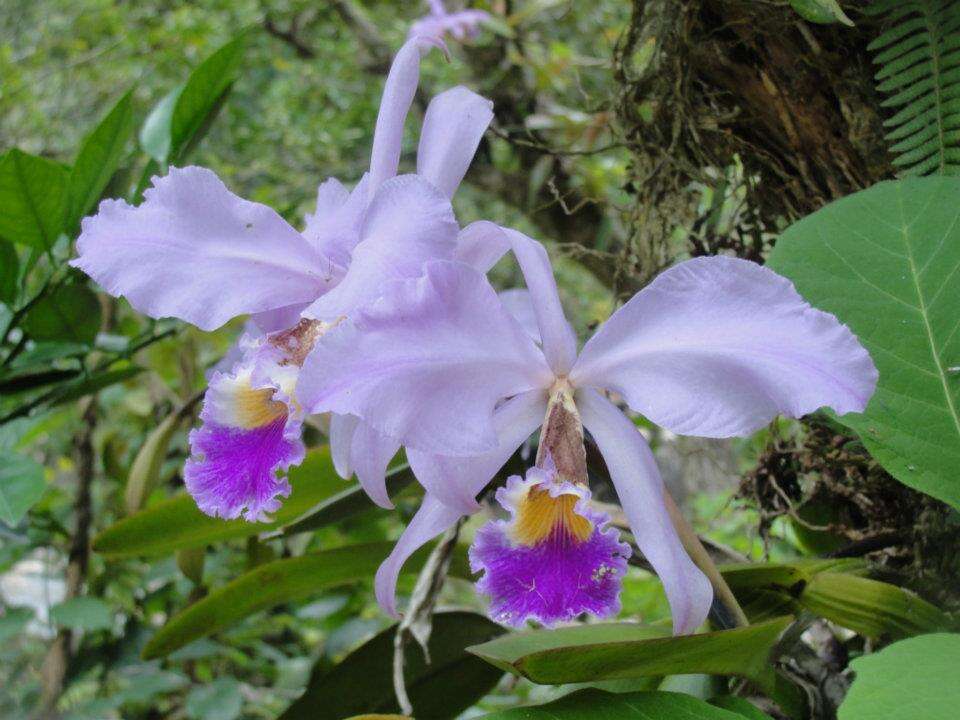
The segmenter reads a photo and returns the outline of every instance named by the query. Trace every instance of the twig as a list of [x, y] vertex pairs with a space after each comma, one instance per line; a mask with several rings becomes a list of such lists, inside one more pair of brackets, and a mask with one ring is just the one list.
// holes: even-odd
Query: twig
[[315, 59], [317, 55], [314, 49], [308, 45], [301, 39], [297, 35], [299, 24], [298, 18], [294, 18], [292, 22], [289, 30], [281, 30], [268, 14], [263, 21], [263, 27], [267, 33], [291, 46], [299, 57], [305, 59]]
[[[77, 492], [73, 508], [76, 523], [69, 550], [65, 594], [67, 600], [81, 595], [87, 572], [89, 556], [89, 537], [92, 520], [91, 487], [95, 470], [95, 454], [93, 444], [93, 436], [97, 421], [97, 404], [95, 395], [86, 403], [83, 413], [83, 425], [74, 440], [77, 466]], [[72, 636], [70, 628], [62, 628], [54, 640], [43, 662], [41, 669], [41, 695], [37, 718], [43, 720], [56, 717], [55, 707], [62, 691], [70, 660]]]
[[427, 663], [430, 663], [428, 644], [432, 628], [432, 615], [441, 589], [446, 578], [452, 556], [464, 519], [461, 519], [448, 529], [430, 555], [418, 578], [405, 615], [398, 626], [394, 638], [393, 679], [395, 693], [402, 712], [406, 715], [412, 715], [413, 710], [406, 689], [404, 670], [404, 651], [406, 643], [411, 636], [417, 641], [423, 652]]

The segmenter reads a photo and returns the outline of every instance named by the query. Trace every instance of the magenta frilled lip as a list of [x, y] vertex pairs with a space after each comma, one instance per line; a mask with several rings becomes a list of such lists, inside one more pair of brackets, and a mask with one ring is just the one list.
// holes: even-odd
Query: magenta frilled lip
[[585, 612], [603, 618], [619, 613], [621, 584], [631, 552], [630, 547], [620, 541], [618, 530], [606, 527], [610, 517], [590, 506], [590, 490], [567, 482], [557, 482], [555, 476], [533, 467], [524, 479], [514, 475], [497, 494], [497, 501], [511, 513], [511, 519], [490, 521], [478, 532], [470, 551], [472, 571], [485, 573], [477, 583], [478, 590], [490, 597], [490, 617], [499, 622], [519, 627], [531, 619], [548, 626], [572, 620]]

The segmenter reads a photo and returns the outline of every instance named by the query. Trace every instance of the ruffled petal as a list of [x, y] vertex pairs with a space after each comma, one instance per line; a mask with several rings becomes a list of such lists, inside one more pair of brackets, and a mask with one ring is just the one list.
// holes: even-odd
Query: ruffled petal
[[459, 512], [450, 508], [428, 494], [424, 498], [416, 514], [402, 534], [389, 556], [380, 566], [375, 576], [375, 593], [379, 603], [386, 613], [394, 617], [398, 617], [396, 606], [396, 585], [399, 574], [405, 561], [422, 546], [454, 525], [461, 516]]
[[481, 139], [493, 117], [492, 102], [462, 86], [457, 86], [435, 96], [428, 106], [423, 123], [417, 157], [417, 173], [428, 180], [448, 197], [452, 197], [467, 172]]
[[279, 383], [271, 384], [258, 376], [257, 358], [245, 357], [230, 373], [214, 373], [204, 400], [200, 427], [190, 433], [191, 456], [185, 465], [184, 476], [187, 489], [204, 513], [232, 520], [243, 514], [248, 521], [261, 521], [280, 507], [280, 499], [289, 495], [291, 486], [278, 473], [303, 460], [305, 450], [302, 442], [300, 417], [285, 401], [288, 391]]
[[460, 232], [457, 241], [457, 259], [470, 265], [485, 273], [509, 250], [513, 251], [524, 277], [536, 315], [544, 353], [550, 366], [557, 376], [567, 374], [575, 361], [577, 346], [576, 335], [564, 315], [551, 263], [543, 245], [535, 240], [515, 230], [501, 227], [489, 221], [476, 221]]
[[511, 520], [491, 520], [478, 531], [469, 552], [471, 570], [484, 573], [477, 583], [477, 591], [490, 596], [490, 617], [496, 621], [518, 627], [531, 618], [547, 626], [572, 620], [585, 612], [604, 619], [620, 611], [620, 588], [631, 552], [630, 547], [619, 540], [619, 531], [608, 526], [610, 517], [590, 506], [590, 490], [583, 486], [558, 481], [556, 474], [532, 467], [524, 479], [515, 475], [496, 493], [497, 501], [512, 515]]
[[672, 611], [675, 634], [685, 634], [695, 631], [706, 619], [712, 600], [712, 588], [707, 578], [694, 564], [685, 551], [673, 525], [663, 498], [665, 490], [652, 453], [639, 431], [614, 405], [594, 391], [589, 389], [577, 391], [575, 399], [584, 424], [596, 442], [606, 462], [613, 483], [639, 548], [656, 571], [662, 583]]
[[574, 385], [606, 388], [621, 393], [631, 408], [676, 433], [712, 437], [747, 435], [769, 423], [779, 412], [796, 418], [826, 405], [840, 414], [863, 411], [874, 390], [878, 375], [870, 356], [852, 333], [833, 316], [817, 310], [804, 301], [788, 280], [755, 263], [726, 257], [705, 257], [684, 262], [665, 272], [618, 310], [587, 343], [569, 377]]
[[325, 334], [305, 361], [298, 388], [298, 400], [307, 411], [356, 414], [388, 437], [395, 438], [409, 448], [445, 455], [475, 455], [489, 451], [499, 445], [492, 413], [501, 399], [550, 384], [552, 376], [539, 349], [503, 307], [485, 277], [462, 263], [436, 262], [426, 264], [424, 277], [390, 284], [378, 300]]
[[494, 413], [493, 421], [499, 444], [492, 451], [473, 457], [446, 457], [408, 449], [407, 458], [413, 472], [427, 493], [464, 514], [475, 512], [480, 507], [475, 497], [493, 478], [518, 448], [543, 422], [547, 405], [547, 392], [537, 389], [516, 396], [503, 403]]
[[113, 296], [125, 295], [134, 308], [151, 317], [177, 317], [209, 331], [238, 316], [311, 301], [327, 290], [335, 279], [330, 262], [269, 207], [238, 198], [210, 171], [200, 167], [172, 168], [167, 176], [155, 179], [138, 208], [116, 199], [102, 202], [96, 215], [84, 219], [77, 243], [78, 256], [70, 263], [88, 274]]
[[305, 317], [332, 322], [351, 313], [358, 307], [376, 298], [390, 280], [420, 277], [425, 262], [436, 259], [445, 259], [453, 257], [458, 229], [449, 200], [424, 179], [414, 175], [403, 175], [385, 182], [372, 201], [363, 219], [360, 242], [353, 251], [349, 269], [341, 282], [304, 311]]

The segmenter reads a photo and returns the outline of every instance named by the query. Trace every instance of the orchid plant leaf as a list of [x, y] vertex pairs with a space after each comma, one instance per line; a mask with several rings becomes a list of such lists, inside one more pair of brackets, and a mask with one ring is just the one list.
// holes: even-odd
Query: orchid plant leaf
[[684, 636], [670, 636], [668, 627], [620, 623], [609, 623], [516, 633], [469, 649], [472, 652], [503, 669], [541, 684], [549, 684], [696, 673], [739, 676], [754, 681], [791, 710], [799, 709], [799, 698], [780, 681], [769, 662], [772, 647], [790, 622], [790, 618], [779, 618], [767, 622], [737, 629]]
[[801, 294], [816, 307], [834, 314], [851, 328], [871, 354], [880, 372], [879, 386], [864, 414], [847, 414], [839, 419], [858, 433], [872, 456], [891, 474], [906, 485], [960, 508], [960, 481], [955, 470], [960, 464], [960, 319], [957, 314], [960, 296], [960, 178], [934, 177], [885, 182], [835, 202], [794, 224], [780, 237], [768, 266], [791, 279]]
[[[346, 485], [334, 472], [328, 448], [324, 446], [310, 452], [303, 464], [291, 470], [288, 476], [294, 491], [269, 523], [252, 523], [241, 519], [226, 521], [203, 514], [189, 495], [181, 494], [153, 505], [118, 522], [101, 532], [93, 541], [93, 550], [112, 558], [167, 554], [180, 549], [205, 546], [214, 542], [246, 537], [275, 529], [299, 516], [322, 501], [337, 496]], [[361, 507], [372, 507], [371, 502]]]
[[[429, 663], [416, 643], [408, 643], [405, 649], [405, 681], [415, 718], [456, 717], [492, 689], [502, 676], [502, 671], [465, 652], [468, 645], [495, 638], [505, 630], [482, 615], [468, 612], [439, 612], [432, 617], [433, 628], [428, 645]], [[321, 662], [314, 669], [304, 694], [280, 716], [281, 720], [313, 720], [321, 707], [328, 717], [379, 717], [399, 711], [391, 678], [396, 626], [392, 626], [365, 643], [332, 668]]]
[[[144, 659], [163, 657], [193, 641], [220, 631], [261, 610], [307, 597], [330, 588], [369, 578], [390, 551], [392, 543], [379, 542], [349, 546], [265, 563], [229, 582], [175, 616], [154, 635], [142, 651]], [[427, 547], [415, 555], [403, 570], [416, 573], [426, 560], [431, 548]], [[467, 574], [465, 558], [462, 553], [451, 567], [451, 574], [463, 576]]]
[[0, 216], [0, 238], [15, 243], [43, 251], [51, 248], [62, 230], [63, 209], [66, 201], [67, 170], [59, 163], [12, 148], [0, 158], [0, 207], [4, 208]]
[[482, 716], [482, 720], [647, 720], [654, 718], [682, 718], [686, 720], [742, 720], [743, 715], [711, 704], [686, 694], [664, 691], [617, 694], [588, 689], [576, 692], [545, 705], [519, 708], [494, 713]]

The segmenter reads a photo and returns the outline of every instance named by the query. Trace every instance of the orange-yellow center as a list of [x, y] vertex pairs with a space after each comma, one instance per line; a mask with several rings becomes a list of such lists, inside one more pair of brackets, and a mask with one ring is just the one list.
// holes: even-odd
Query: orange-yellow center
[[564, 494], [552, 498], [548, 490], [535, 487], [530, 490], [519, 506], [512, 528], [513, 539], [520, 544], [531, 546], [545, 539], [556, 530], [562, 530], [579, 542], [587, 541], [594, 529], [589, 520], [575, 512], [575, 507], [580, 498], [576, 495]]

